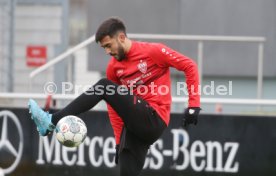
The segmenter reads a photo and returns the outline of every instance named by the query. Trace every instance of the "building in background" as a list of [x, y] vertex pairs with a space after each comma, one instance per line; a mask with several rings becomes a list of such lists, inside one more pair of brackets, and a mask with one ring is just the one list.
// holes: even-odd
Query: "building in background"
[[[14, 14], [14, 52], [13, 61], [9, 63], [14, 68], [13, 79], [8, 79], [10, 75], [5, 64], [1, 64], [0, 91], [7, 91], [7, 83], [12, 85], [12, 92], [30, 92], [44, 93], [43, 87], [46, 82], [54, 81], [60, 89], [62, 82], [67, 81], [77, 84], [90, 85], [105, 75], [105, 68], [109, 58], [97, 44], [93, 43], [62, 62], [39, 75], [32, 82], [31, 90], [28, 75], [34, 69], [26, 64], [26, 47], [31, 46], [45, 46], [47, 50], [47, 62], [61, 53], [83, 41], [95, 33], [98, 26], [105, 19], [111, 16], [119, 16], [124, 20], [130, 33], [166, 34], [228, 36], [261, 36], [267, 39], [264, 45], [264, 58], [263, 71], [264, 77], [262, 97], [268, 99], [275, 99], [276, 81], [275, 57], [276, 53], [275, 47], [276, 43], [275, 35], [276, 31], [276, 16], [275, 12], [276, 2], [272, 0], [263, 1], [253, 0], [246, 0], [238, 2], [223, 0], [211, 0], [207, 2], [198, 0], [179, 0], [173, 1], [159, 0], [145, 1], [147, 0], [133, 1], [121, 0], [117, 1], [81, 0], [60, 1], [50, 0], [14, 0], [16, 7]], [[258, 43], [210, 42], [203, 42], [203, 71], [202, 87], [206, 87], [207, 93], [212, 95], [203, 94], [202, 97], [213, 98], [256, 98], [257, 92], [258, 48]], [[10, 13], [3, 10], [11, 0], [1, 0], [1, 11], [0, 30], [1, 47], [0, 52], [0, 63], [7, 63], [10, 56], [5, 55], [12, 38], [7, 38], [10, 27], [7, 23], [11, 17]], [[215, 104], [209, 105], [203, 104], [203, 112], [214, 113], [218, 108], [220, 112], [229, 113], [251, 113], [260, 110], [270, 113], [275, 113], [275, 107], [240, 106]], [[198, 42], [190, 41], [146, 40], [147, 41], [162, 42], [197, 61], [198, 57]], [[172, 92], [174, 96], [184, 97], [183, 93], [178, 95], [176, 88], [177, 82], [184, 82], [183, 74], [172, 69]], [[220, 95], [207, 88], [212, 86], [216, 88], [220, 85], [224, 85], [228, 90], [227, 94]], [[173, 112], [182, 112], [184, 108], [182, 104], [175, 103], [172, 108]], [[14, 102], [8, 99], [6, 103], [10, 103], [23, 106], [24, 102]], [[59, 88], [58, 93], [62, 92]]]

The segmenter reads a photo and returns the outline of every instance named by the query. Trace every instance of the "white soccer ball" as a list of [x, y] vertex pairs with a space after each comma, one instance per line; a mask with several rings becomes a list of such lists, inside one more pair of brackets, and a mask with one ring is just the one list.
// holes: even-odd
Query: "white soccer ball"
[[59, 120], [56, 126], [56, 130], [55, 131], [57, 140], [63, 145], [67, 147], [76, 147], [80, 145], [85, 139], [87, 134], [87, 128], [85, 123], [78, 117], [71, 115], [67, 116], [66, 116]]

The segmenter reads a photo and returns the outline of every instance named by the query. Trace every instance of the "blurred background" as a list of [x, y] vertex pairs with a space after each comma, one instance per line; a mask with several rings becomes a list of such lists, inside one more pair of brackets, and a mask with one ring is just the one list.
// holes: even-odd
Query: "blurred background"
[[[0, 91], [10, 93], [44, 93], [44, 87], [47, 82], [54, 82], [57, 86], [57, 93], [62, 93], [62, 82], [70, 82], [77, 85], [91, 85], [105, 75], [105, 68], [109, 58], [99, 46], [92, 42], [64, 58], [59, 62], [48, 67], [31, 78], [30, 73], [45, 63], [55, 59], [60, 54], [84, 41], [93, 35], [101, 22], [111, 16], [118, 16], [126, 23], [128, 33], [149, 34], [163, 34], [165, 38], [156, 39], [152, 38], [133, 38], [137, 40], [165, 43], [172, 48], [194, 59], [199, 65], [201, 74], [202, 98], [265, 99], [275, 99], [276, 82], [275, 35], [275, 0], [262, 1], [254, 0], [243, 0], [237, 3], [225, 0], [192, 1], [188, 0], [128, 1], [120, 0], [115, 2], [106, 0], [102, 1], [74, 0], [1, 0], [0, 49]], [[216, 112], [254, 114], [258, 113], [275, 114], [275, 103], [273, 107], [266, 105], [233, 104], [225, 103], [221, 100], [216, 103], [203, 103], [203, 112], [210, 113], [218, 113]], [[176, 92], [176, 83], [185, 81], [182, 73], [171, 69], [173, 94], [176, 97], [186, 97]], [[20, 106], [25, 106], [24, 101], [8, 98], [1, 100], [1, 105]], [[172, 107], [173, 112], [183, 112], [183, 103], [175, 102]], [[217, 93], [216, 88], [221, 85], [227, 89], [227, 93], [222, 95]], [[183, 35], [177, 39], [166, 38], [165, 34]], [[67, 102], [61, 99], [55, 106], [63, 106]], [[100, 105], [95, 108], [104, 109], [105, 105]], [[38, 55], [32, 55], [32, 51], [37, 51]]]
[[[105, 76], [106, 65], [109, 59], [102, 48], [95, 43], [93, 36], [102, 21], [112, 16], [118, 16], [125, 22], [129, 37], [134, 40], [161, 42], [191, 58], [197, 62], [200, 71], [202, 98], [202, 114], [208, 116], [208, 124], [212, 125], [214, 117], [220, 117], [222, 125], [230, 125], [229, 136], [216, 139], [203, 138], [203, 141], [215, 141], [219, 139], [223, 142], [228, 140], [241, 142], [246, 138], [256, 142], [260, 139], [265, 139], [271, 146], [267, 148], [265, 156], [261, 155], [255, 156], [254, 153], [262, 152], [261, 146], [244, 155], [236, 157], [254, 162], [253, 167], [257, 164], [258, 157], [262, 158], [263, 163], [256, 171], [248, 172], [249, 165], [245, 167], [243, 174], [270, 175], [275, 175], [275, 155], [274, 149], [276, 132], [272, 130], [275, 123], [276, 103], [276, 0], [242, 0], [238, 1], [220, 0], [120, 0], [0, 0], [0, 106], [2, 110], [9, 109], [22, 109], [16, 115], [25, 114], [28, 98], [35, 98], [39, 104], [49, 110], [62, 108], [75, 97], [100, 79]], [[182, 113], [187, 103], [187, 96], [182, 92], [177, 92], [177, 83], [186, 81], [183, 73], [171, 68], [173, 104], [172, 113], [177, 116]], [[102, 101], [92, 110], [101, 111], [106, 118], [106, 105]], [[247, 117], [250, 124], [243, 121], [245, 128], [240, 127], [238, 118]], [[249, 135], [250, 129], [257, 133], [256, 129], [262, 129], [259, 137]], [[0, 176], [6, 174], [2, 170], [3, 166], [0, 161]], [[226, 122], [231, 118], [236, 119], [238, 123]], [[269, 122], [259, 121], [255, 118], [269, 119]], [[168, 172], [168, 175], [181, 175], [181, 173]], [[4, 130], [4, 119], [0, 124]], [[207, 169], [204, 173], [214, 174]], [[3, 145], [0, 139], [0, 153]], [[201, 138], [194, 134], [193, 139]], [[262, 127], [256, 125], [264, 122]], [[231, 135], [236, 136], [232, 140]], [[265, 141], [259, 141], [260, 145]], [[239, 172], [234, 172], [240, 176]], [[250, 142], [246, 143], [251, 146]]]

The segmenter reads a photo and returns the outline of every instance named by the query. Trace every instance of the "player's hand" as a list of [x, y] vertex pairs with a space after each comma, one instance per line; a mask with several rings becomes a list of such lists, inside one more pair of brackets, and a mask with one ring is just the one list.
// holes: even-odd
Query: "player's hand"
[[117, 144], [115, 150], [116, 148], [115, 161], [116, 166], [117, 165], [119, 161], [119, 144]]
[[182, 126], [185, 127], [190, 124], [192, 124], [196, 125], [198, 121], [198, 116], [200, 112], [201, 108], [199, 107], [188, 107], [190, 108], [186, 108], [184, 112], [184, 116], [182, 120]]

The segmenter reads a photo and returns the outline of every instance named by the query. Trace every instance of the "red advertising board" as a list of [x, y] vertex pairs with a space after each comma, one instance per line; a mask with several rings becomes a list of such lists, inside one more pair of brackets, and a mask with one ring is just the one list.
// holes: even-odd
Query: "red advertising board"
[[26, 51], [26, 62], [28, 66], [33, 67], [37, 67], [42, 65], [46, 63], [47, 59], [47, 50], [46, 46], [27, 46]]

